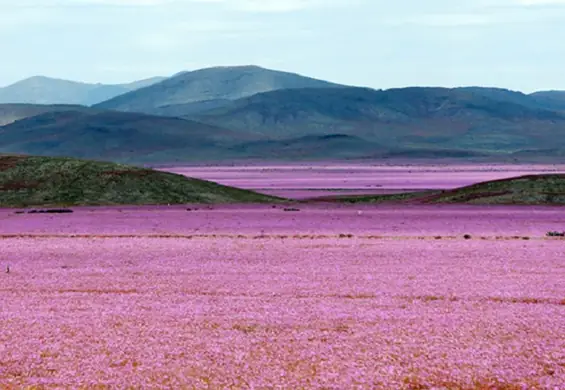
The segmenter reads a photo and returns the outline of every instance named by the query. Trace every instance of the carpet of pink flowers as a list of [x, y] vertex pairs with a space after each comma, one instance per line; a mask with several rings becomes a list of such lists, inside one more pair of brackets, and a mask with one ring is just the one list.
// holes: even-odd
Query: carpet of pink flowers
[[260, 164], [248, 164], [244, 166], [222, 166], [170, 167], [161, 169], [185, 175], [214, 181], [227, 185], [250, 189], [273, 195], [297, 199], [331, 195], [382, 193], [399, 192], [432, 189], [450, 189], [480, 182], [524, 175], [565, 172], [565, 164], [546, 165], [536, 164], [531, 165], [473, 164], [460, 165], [454, 164], [441, 164], [417, 165], [411, 164], [397, 165], [370, 163], [316, 162], [318, 163], [278, 164], [267, 166]]
[[302, 389], [565, 389], [565, 241], [543, 237], [547, 230], [565, 226], [565, 212], [562, 208], [412, 207], [413, 208], [307, 206], [295, 213], [263, 206], [217, 207], [188, 211], [184, 208], [77, 208], [72, 215], [17, 215], [11, 210], [0, 210], [0, 389], [49, 388]]

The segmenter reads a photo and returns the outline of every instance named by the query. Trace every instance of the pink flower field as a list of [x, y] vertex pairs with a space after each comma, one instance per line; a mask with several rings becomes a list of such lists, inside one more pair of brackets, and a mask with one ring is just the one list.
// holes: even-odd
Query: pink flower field
[[74, 208], [74, 214], [15, 214], [13, 210], [0, 210], [0, 389], [100, 388], [262, 389], [565, 389], [565, 240], [544, 237], [548, 230], [565, 230], [565, 209], [550, 207], [369, 206], [299, 205], [300, 211], [284, 211], [283, 206], [222, 206]]
[[242, 166], [186, 166], [161, 168], [164, 170], [189, 176], [218, 182], [222, 184], [245, 188], [272, 195], [295, 199], [303, 199], [331, 195], [380, 194], [433, 189], [450, 189], [480, 182], [532, 174], [555, 173], [565, 173], [565, 165], [539, 165], [465, 164], [467, 165], [444, 164], [416, 165], [412, 164], [398, 165], [387, 165], [380, 163], [313, 162], [296, 164], [276, 164], [268, 166], [250, 164]]

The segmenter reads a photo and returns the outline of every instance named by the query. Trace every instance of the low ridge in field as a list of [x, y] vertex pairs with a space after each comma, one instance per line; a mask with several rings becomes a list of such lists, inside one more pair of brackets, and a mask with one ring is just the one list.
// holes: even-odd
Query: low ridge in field
[[426, 191], [410, 193], [369, 196], [339, 197], [327, 198], [331, 200], [349, 203], [380, 203], [387, 202], [436, 203], [479, 204], [498, 204], [551, 205], [565, 205], [565, 174], [546, 174], [544, 175], [529, 175], [512, 178], [489, 181], [446, 191]]
[[432, 196], [426, 201], [433, 203], [461, 203], [484, 204], [565, 204], [565, 174], [549, 174], [547, 175], [529, 175], [506, 179], [497, 180], [479, 183], [450, 191], [446, 191]]
[[0, 207], [95, 205], [142, 204], [229, 203], [255, 203], [276, 202], [282, 200], [253, 192], [221, 185], [203, 180], [187, 178], [180, 175], [131, 166], [105, 162], [99, 162], [67, 158], [59, 158], [28, 156], [0, 156]]

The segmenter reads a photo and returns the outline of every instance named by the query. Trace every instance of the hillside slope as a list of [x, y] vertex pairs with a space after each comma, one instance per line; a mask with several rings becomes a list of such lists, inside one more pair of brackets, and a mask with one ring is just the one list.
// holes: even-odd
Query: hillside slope
[[26, 104], [0, 104], [0, 126], [4, 126], [10, 124], [19, 120], [47, 113], [52, 112], [76, 111], [83, 112], [93, 112], [94, 109], [78, 105], [48, 105]]
[[343, 134], [358, 137], [392, 148], [440, 149], [457, 150], [485, 153], [512, 153], [526, 149], [531, 150], [565, 147], [565, 114], [531, 105], [527, 105], [492, 99], [481, 94], [461, 89], [429, 88], [406, 88], [381, 91], [363, 88], [342, 88], [318, 89], [314, 88], [283, 90], [264, 93], [237, 100], [225, 106], [187, 117], [199, 121], [235, 130], [250, 131], [260, 135], [283, 139], [309, 135]]
[[327, 134], [329, 135], [311, 136], [307, 136], [281, 140], [270, 140], [250, 142], [234, 146], [230, 149], [237, 155], [252, 159], [273, 159], [286, 160], [290, 159], [303, 160], [314, 159], [319, 160], [330, 158], [341, 159], [345, 158], [380, 157], [386, 155], [390, 151], [377, 143], [368, 141], [358, 137], [340, 134]]
[[504, 204], [527, 205], [565, 205], [565, 174], [546, 174], [542, 175], [530, 175], [484, 182], [451, 190], [441, 191], [437, 190], [421, 192], [371, 196], [333, 197], [324, 200], [348, 203], [382, 203], [386, 202], [401, 203], [450, 204]]
[[425, 199], [426, 203], [457, 203], [480, 204], [565, 204], [565, 174], [552, 174], [548, 175], [530, 175], [507, 179], [484, 182], [450, 191], [445, 191]]
[[165, 106], [155, 110], [159, 115], [191, 113], [180, 118], [121, 112], [81, 106], [0, 105], [0, 152], [101, 159], [111, 161], [162, 164], [240, 159], [287, 160], [292, 159], [397, 159], [476, 158], [494, 161], [552, 162], [561, 161], [565, 155], [565, 111], [547, 109], [529, 95], [493, 88], [408, 88], [385, 90], [352, 87], [328, 88], [324, 87], [275, 90], [235, 100], [219, 99]]
[[164, 77], [156, 77], [125, 84], [117, 84], [113, 85], [105, 84], [92, 84], [72, 81], [41, 76], [35, 76], [30, 78], [20, 81], [0, 89], [0, 103], [46, 104], [65, 104], [92, 105], [112, 98], [119, 95], [162, 81]]
[[[181, 105], [206, 101], [227, 101], [242, 98], [263, 92], [291, 88], [316, 88], [339, 87], [339, 85], [291, 73], [272, 70], [254, 66], [234, 66], [232, 67], [218, 67], [180, 73], [159, 83], [117, 97], [101, 103], [97, 107], [104, 109], [109, 109], [130, 112], [140, 112], [149, 114], [172, 115], [182, 115]], [[194, 112], [193, 107], [188, 106], [187, 114]]]
[[547, 104], [543, 99], [539, 99], [535, 94], [527, 94], [517, 91], [510, 90], [502, 88], [484, 87], [479, 87], [475, 86], [473, 87], [462, 87], [456, 88], [454, 90], [468, 93], [487, 98], [493, 101], [512, 103], [539, 109], [547, 109], [552, 110], [556, 107], [550, 104]]
[[547, 107], [563, 111], [565, 111], [565, 91], [542, 91], [531, 94], [530, 96], [534, 97], [536, 100]]
[[191, 179], [179, 175], [112, 163], [89, 161], [65, 158], [28, 157], [23, 156], [0, 156], [0, 207], [55, 206], [89, 205], [144, 204], [226, 203], [253, 203], [276, 202], [280, 199], [197, 179]]
[[50, 112], [24, 119], [0, 128], [0, 153], [21, 154], [30, 154], [46, 156], [66, 156], [124, 162], [167, 162], [203, 160], [226, 157], [226, 147], [248, 141], [256, 140], [255, 136], [249, 139], [244, 132], [235, 132], [204, 124], [180, 119], [110, 111], [88, 110], [84, 112], [80, 111]]

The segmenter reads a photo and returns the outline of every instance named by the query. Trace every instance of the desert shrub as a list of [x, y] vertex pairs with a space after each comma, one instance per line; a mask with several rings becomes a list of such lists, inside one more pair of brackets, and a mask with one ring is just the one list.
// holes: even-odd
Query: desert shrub
[[466, 234], [462, 237], [467, 240], [472, 238], [473, 237], [469, 234]]

